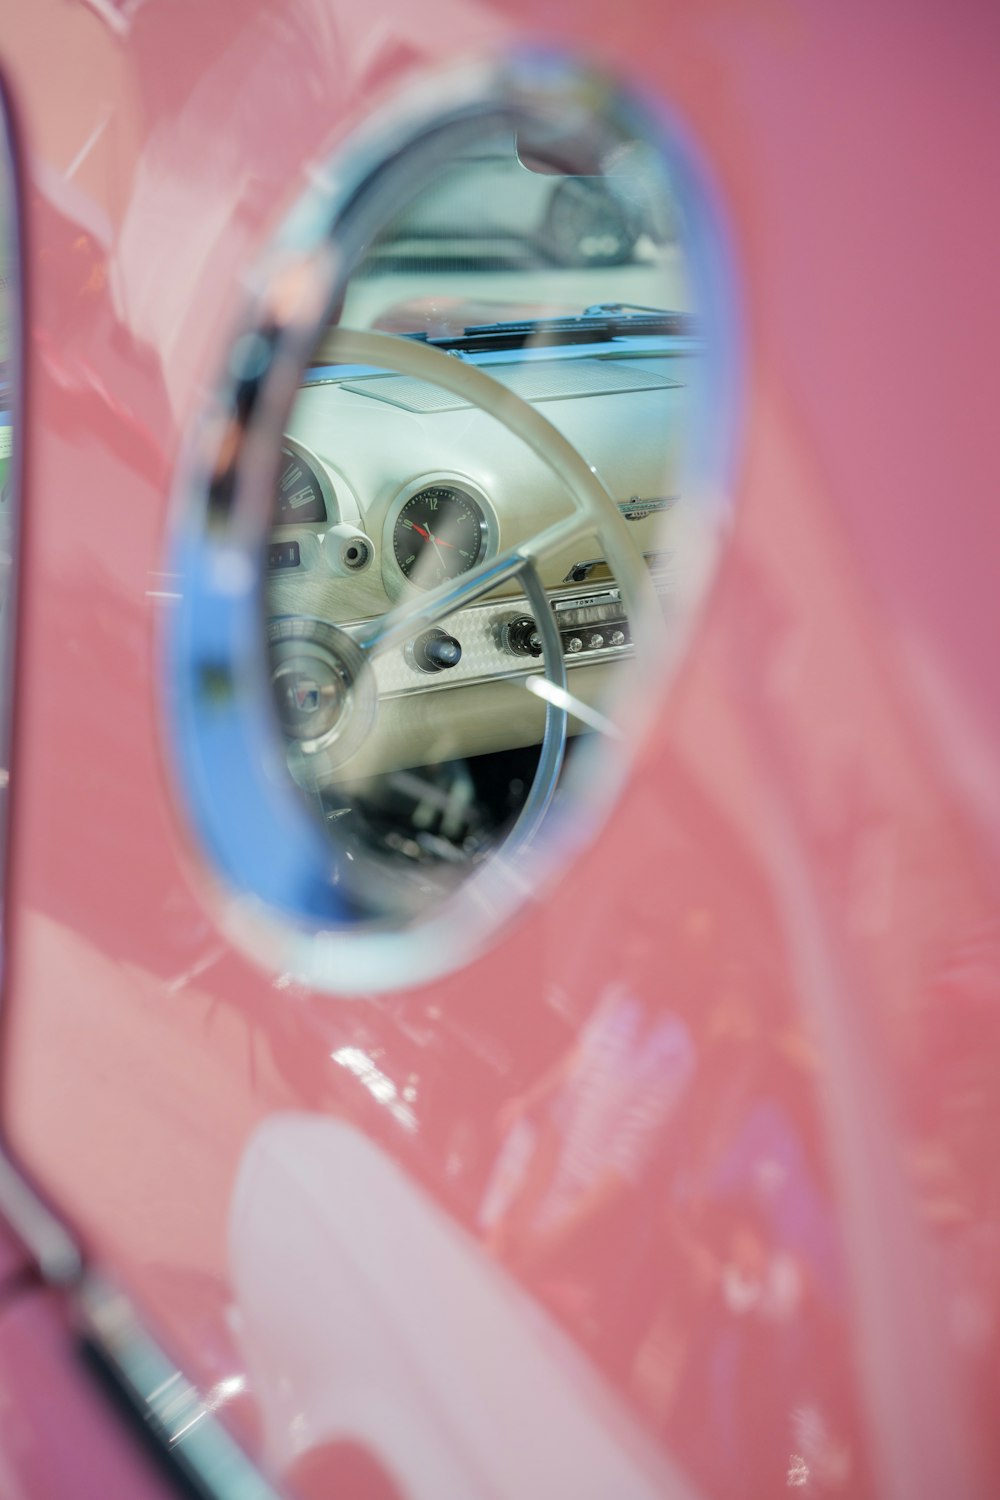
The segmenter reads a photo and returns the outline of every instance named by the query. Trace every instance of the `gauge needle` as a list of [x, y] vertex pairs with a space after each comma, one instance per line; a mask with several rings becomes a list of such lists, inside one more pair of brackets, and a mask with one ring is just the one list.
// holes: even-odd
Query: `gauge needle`
[[423, 536], [434, 543], [438, 547], [445, 546], [454, 550], [458, 550], [456, 545], [445, 540], [435, 537], [428, 527], [426, 528], [415, 522], [407, 520], [406, 524]]

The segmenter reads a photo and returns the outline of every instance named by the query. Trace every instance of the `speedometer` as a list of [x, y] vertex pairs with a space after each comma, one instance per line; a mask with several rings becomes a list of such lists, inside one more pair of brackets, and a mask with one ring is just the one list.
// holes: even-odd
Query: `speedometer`
[[319, 477], [307, 462], [297, 453], [284, 446], [281, 452], [281, 460], [273, 520], [274, 525], [282, 525], [324, 522], [327, 518], [327, 510]]
[[486, 516], [477, 502], [465, 489], [453, 484], [433, 484], [421, 489], [407, 500], [400, 510], [393, 527], [392, 542], [396, 562], [405, 576], [418, 587], [429, 588], [460, 575], [475, 566], [485, 552], [487, 536]]

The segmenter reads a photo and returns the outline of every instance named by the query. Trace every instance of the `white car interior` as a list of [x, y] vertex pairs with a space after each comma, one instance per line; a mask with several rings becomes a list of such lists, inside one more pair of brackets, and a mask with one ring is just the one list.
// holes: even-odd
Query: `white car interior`
[[[531, 839], [558, 790], [565, 759], [581, 736], [617, 737], [615, 694], [641, 633], [660, 630], [677, 572], [685, 440], [700, 369], [699, 343], [691, 311], [668, 183], [647, 150], [620, 157], [596, 196], [594, 175], [542, 174], [524, 164], [512, 139], [458, 163], [380, 235], [349, 284], [346, 302], [315, 350], [285, 432], [267, 547], [265, 609], [275, 706], [291, 775], [341, 841], [391, 854], [423, 901], [511, 838]], [[581, 252], [557, 257], [536, 231], [539, 198], [561, 187], [578, 206]], [[530, 205], [499, 227], [475, 205], [509, 199], [519, 179]], [[586, 218], [611, 201], [630, 232], [614, 241]]]

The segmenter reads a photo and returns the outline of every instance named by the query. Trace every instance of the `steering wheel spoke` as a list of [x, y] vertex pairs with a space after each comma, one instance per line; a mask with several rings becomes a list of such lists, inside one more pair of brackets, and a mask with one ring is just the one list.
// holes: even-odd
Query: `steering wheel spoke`
[[410, 639], [414, 633], [437, 623], [522, 574], [534, 563], [570, 544], [593, 529], [579, 513], [575, 512], [551, 526], [462, 575], [397, 606], [353, 632], [356, 642], [367, 654], [377, 656]]
[[454, 581], [450, 580], [417, 598], [402, 602], [382, 616], [372, 620], [353, 633], [356, 641], [367, 654], [377, 656], [410, 639], [415, 632], [435, 624], [521, 574], [529, 564], [519, 549], [511, 549], [498, 557], [483, 563]]
[[[577, 510], [532, 536], [519, 543], [517, 550], [524, 560], [539, 561], [551, 554], [567, 547], [586, 536], [593, 534], [596, 529], [593, 520]], [[601, 482], [594, 477], [597, 484]]]

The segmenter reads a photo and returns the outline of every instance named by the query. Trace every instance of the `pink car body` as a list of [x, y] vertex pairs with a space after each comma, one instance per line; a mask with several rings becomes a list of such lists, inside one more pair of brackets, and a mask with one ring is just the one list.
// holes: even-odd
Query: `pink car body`
[[[834, 8], [766, 0], [669, 8], [467, 0], [350, 5], [337, 1], [6, 0], [0, 53], [20, 194], [24, 305], [18, 599], [6, 879], [2, 1119], [10, 1167], [0, 1197], [11, 1231], [0, 1267], [0, 1491], [11, 1496], [155, 1495], [208, 1431], [247, 1484], [230, 1432], [264, 1485], [309, 1497], [761, 1497], [782, 1492], [935, 1500], [997, 1493], [1000, 1330], [1000, 678], [996, 663], [998, 253], [1000, 205], [995, 189], [1000, 14], [987, 5]], [[592, 59], [671, 113], [702, 158], [728, 224], [744, 361], [730, 531], [679, 666], [650, 684], [651, 710], [611, 816], [573, 860], [457, 972], [372, 999], [315, 992], [248, 959], [219, 918], [219, 893], [177, 794], [162, 683], [173, 481], [238, 328], [249, 271], [322, 160], [399, 93], [454, 65], [529, 45]], [[595, 1003], [623, 978], [639, 1004], [662, 1009], [660, 1092], [636, 1083], [637, 1099], [684, 1095], [653, 1176], [618, 1172], [614, 1210], [595, 1232], [528, 1243], [483, 1203], [503, 1128], [528, 1119], [544, 1133], [545, 1080], [590, 1051], [601, 1067], [637, 1015]], [[78, 1344], [122, 1384], [129, 1320], [156, 1339], [176, 1407], [145, 1388], [168, 1459], [154, 1469]]]

